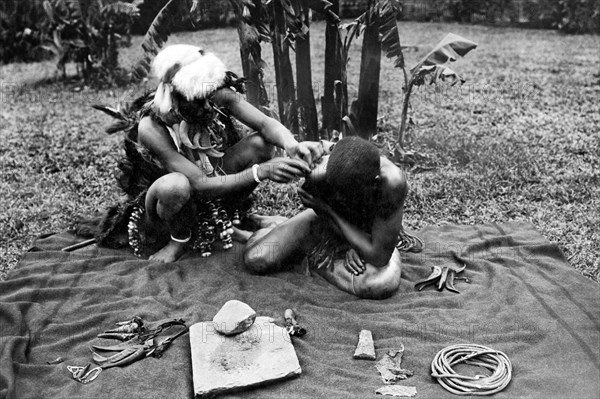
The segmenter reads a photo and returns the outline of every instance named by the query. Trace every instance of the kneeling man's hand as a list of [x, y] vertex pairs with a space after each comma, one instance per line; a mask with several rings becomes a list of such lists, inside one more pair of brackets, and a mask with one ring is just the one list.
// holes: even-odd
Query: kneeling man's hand
[[317, 214], [321, 214], [328, 215], [331, 209], [329, 205], [325, 201], [318, 197], [309, 193], [305, 190], [301, 188], [298, 188], [298, 193], [302, 202], [304, 206], [308, 208], [312, 208]]
[[344, 266], [348, 272], [353, 273], [351, 274], [359, 275], [364, 272], [365, 268], [364, 262], [358, 253], [354, 248], [350, 248], [346, 253], [346, 257], [344, 262]]

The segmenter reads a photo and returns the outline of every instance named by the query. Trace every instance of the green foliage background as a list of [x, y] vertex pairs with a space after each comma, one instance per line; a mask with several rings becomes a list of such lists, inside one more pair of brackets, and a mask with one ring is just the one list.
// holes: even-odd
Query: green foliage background
[[[413, 0], [398, 0], [403, 6], [401, 18], [405, 20], [442, 22], [455, 21], [465, 23], [480, 23], [496, 25], [507, 25], [546, 29], [557, 29], [566, 33], [600, 33], [600, 0]], [[46, 52], [40, 51], [37, 47], [42, 41], [40, 28], [45, 17], [42, 7], [43, 0], [3, 0], [0, 4], [0, 63], [37, 61], [51, 56]], [[228, 0], [215, 0], [205, 9], [201, 28], [211, 28], [229, 26], [236, 23]], [[134, 34], [144, 34], [157, 13], [168, 0], [146, 0], [140, 7], [140, 16], [131, 29]], [[361, 14], [366, 8], [369, 0], [341, 0], [341, 13], [343, 18], [352, 18]], [[175, 29], [179, 31], [193, 29], [192, 24], [186, 18], [187, 10], [180, 10], [184, 21]]]

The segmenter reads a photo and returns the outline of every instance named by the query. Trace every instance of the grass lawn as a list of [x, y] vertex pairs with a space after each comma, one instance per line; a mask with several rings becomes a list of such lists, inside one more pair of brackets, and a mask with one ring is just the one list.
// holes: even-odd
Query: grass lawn
[[[448, 32], [457, 33], [478, 43], [477, 49], [455, 64], [454, 69], [468, 79], [463, 88], [427, 86], [413, 94], [412, 103], [412, 128], [408, 137], [409, 148], [428, 156], [409, 170], [411, 191], [406, 205], [405, 226], [410, 229], [447, 223], [471, 224], [523, 220], [530, 221], [550, 240], [558, 244], [573, 267], [585, 276], [598, 281], [600, 269], [600, 111], [599, 36], [564, 36], [553, 31], [539, 31], [450, 24], [400, 23], [400, 31], [403, 44], [418, 46], [418, 50], [405, 53], [409, 67]], [[107, 117], [88, 106], [93, 103], [115, 104], [132, 98], [141, 87], [118, 88], [96, 91], [72, 82], [68, 85], [43, 81], [56, 73], [52, 61], [35, 64], [15, 64], [0, 66], [1, 99], [0, 162], [2, 169], [0, 205], [0, 276], [3, 280], [36, 235], [71, 228], [75, 215], [93, 213], [118, 200], [119, 193], [112, 177], [119, 146], [119, 137], [108, 137], [102, 130], [109, 122]], [[384, 145], [400, 125], [402, 75], [387, 59], [382, 66], [379, 142]], [[235, 71], [241, 73], [237, 35], [233, 28], [174, 35], [168, 43], [195, 43], [215, 52]], [[261, 212], [292, 214], [298, 202], [292, 186], [266, 185], [259, 193]], [[316, 22], [312, 31], [314, 87], [317, 97], [321, 96], [320, 84], [323, 75], [324, 25]], [[354, 47], [349, 68], [351, 98], [356, 94], [360, 56], [358, 42]], [[139, 52], [140, 38], [135, 38], [133, 46], [122, 51], [122, 65], [130, 65]], [[273, 94], [275, 79], [269, 69], [265, 79]], [[269, 62], [268, 48], [262, 47]]]

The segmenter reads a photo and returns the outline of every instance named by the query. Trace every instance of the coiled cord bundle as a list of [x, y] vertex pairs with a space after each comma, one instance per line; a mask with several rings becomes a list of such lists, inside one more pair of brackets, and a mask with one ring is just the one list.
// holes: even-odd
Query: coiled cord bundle
[[[431, 364], [431, 375], [448, 391], [457, 395], [490, 395], [499, 392], [509, 384], [512, 374], [512, 364], [505, 353], [481, 345], [471, 344], [459, 344], [446, 347], [437, 353]], [[483, 367], [493, 372], [491, 376], [478, 375], [473, 377], [457, 374], [451, 367], [460, 363]]]
[[406, 233], [402, 228], [398, 236], [398, 242], [396, 245], [396, 249], [401, 252], [409, 252], [418, 253], [422, 252], [424, 245], [423, 241], [419, 237]]

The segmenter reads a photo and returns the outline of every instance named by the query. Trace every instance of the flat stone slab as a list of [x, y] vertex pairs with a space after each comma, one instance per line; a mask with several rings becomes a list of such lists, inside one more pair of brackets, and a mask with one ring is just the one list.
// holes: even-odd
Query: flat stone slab
[[289, 335], [285, 329], [274, 324], [272, 319], [268, 317], [258, 317], [249, 329], [237, 335], [227, 336], [218, 333], [212, 321], [197, 323], [190, 327], [190, 338], [194, 391], [196, 396], [208, 396], [287, 378], [301, 374], [301, 368], [294, 348]]
[[371, 331], [367, 330], [361, 330], [359, 334], [359, 340], [353, 356], [354, 359], [376, 360], [376, 356], [373, 339]]

